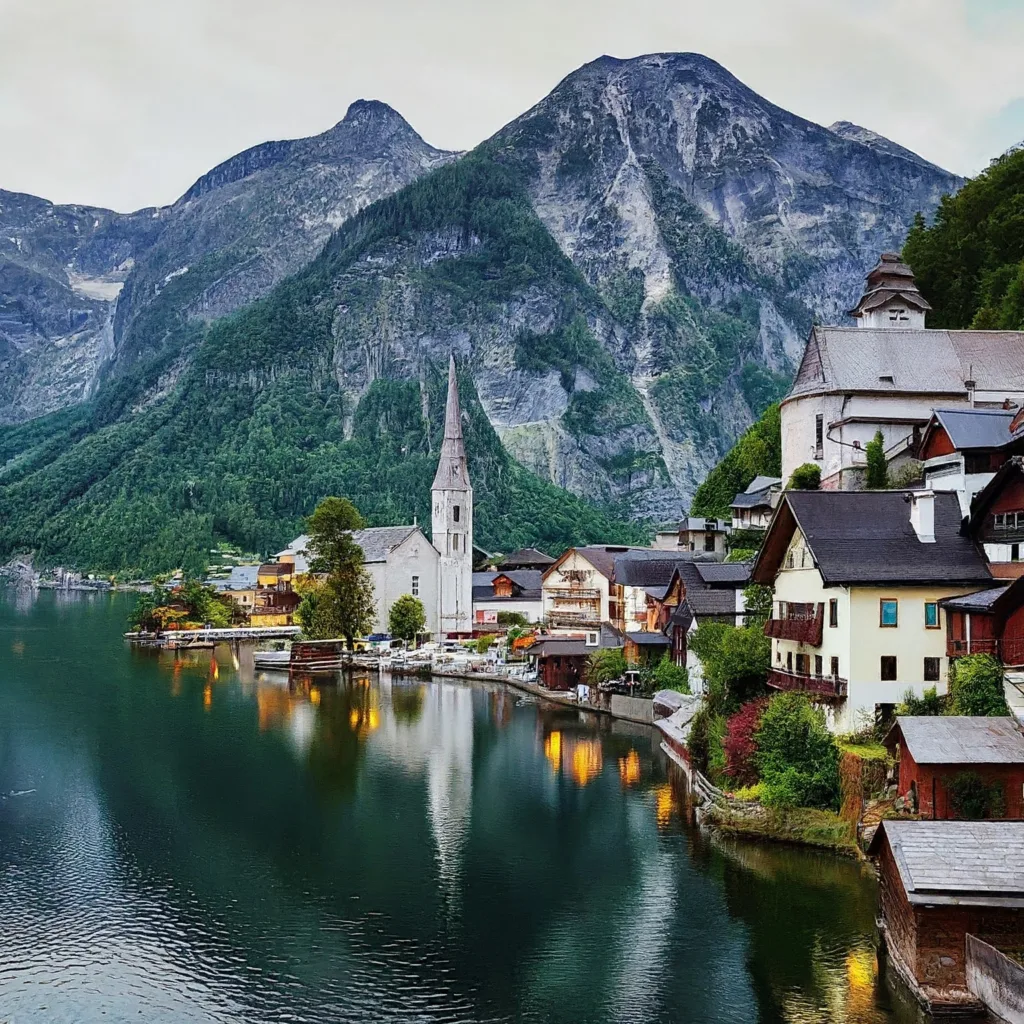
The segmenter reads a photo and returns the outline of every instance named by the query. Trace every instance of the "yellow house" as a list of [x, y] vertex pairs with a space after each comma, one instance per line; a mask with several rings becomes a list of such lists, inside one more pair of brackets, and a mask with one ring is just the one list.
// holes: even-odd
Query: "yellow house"
[[960, 531], [960, 509], [956, 494], [925, 491], [787, 491], [779, 504], [752, 572], [752, 581], [774, 587], [773, 613], [764, 630], [772, 639], [772, 662], [768, 683], [778, 690], [801, 690], [827, 707], [830, 727], [839, 732], [853, 732], [891, 714], [908, 689], [919, 695], [929, 686], [945, 693], [948, 677], [945, 622], [939, 599], [978, 591], [993, 582], [983, 555]]
[[254, 604], [250, 616], [251, 626], [258, 627], [287, 626], [293, 624], [294, 611], [302, 598], [292, 589], [296, 574], [294, 561], [281, 561], [262, 565], [258, 569]]

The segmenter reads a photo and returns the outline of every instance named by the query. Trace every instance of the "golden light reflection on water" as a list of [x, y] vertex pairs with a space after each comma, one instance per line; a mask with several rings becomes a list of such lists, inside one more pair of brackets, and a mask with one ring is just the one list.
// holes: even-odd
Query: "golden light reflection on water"
[[783, 1019], [791, 1024], [886, 1024], [891, 1018], [876, 1002], [878, 982], [878, 966], [874, 948], [867, 944], [851, 948], [844, 957], [834, 951], [826, 951], [818, 941], [812, 951], [812, 972], [814, 980], [814, 991], [801, 990], [787, 993], [783, 999]]
[[560, 731], [554, 731], [547, 736], [544, 741], [544, 755], [551, 765], [555, 775], [561, 770], [561, 760], [562, 736]]
[[640, 779], [640, 762], [639, 757], [635, 749], [631, 749], [627, 756], [618, 760], [619, 775], [623, 786], [632, 786], [638, 783]]
[[582, 787], [586, 785], [602, 771], [602, 751], [600, 741], [591, 739], [576, 739], [573, 745], [572, 754], [572, 775], [577, 784]]
[[204, 710], [209, 711], [212, 706], [212, 685], [208, 683], [204, 686], [203, 693], [203, 704]]
[[658, 829], [666, 829], [670, 823], [675, 806], [675, 800], [671, 785], [667, 782], [660, 785], [654, 789], [656, 822]]

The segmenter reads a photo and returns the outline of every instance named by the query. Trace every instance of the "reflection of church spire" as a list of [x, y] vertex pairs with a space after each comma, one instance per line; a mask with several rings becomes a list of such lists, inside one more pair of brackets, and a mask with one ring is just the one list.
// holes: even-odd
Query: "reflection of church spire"
[[450, 358], [444, 436], [438, 466], [432, 488], [444, 488], [469, 489], [470, 485], [462, 429], [461, 414], [455, 360], [453, 354]]

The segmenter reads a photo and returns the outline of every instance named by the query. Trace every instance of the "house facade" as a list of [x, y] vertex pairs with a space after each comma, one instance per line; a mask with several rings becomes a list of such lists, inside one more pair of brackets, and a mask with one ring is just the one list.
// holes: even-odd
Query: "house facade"
[[972, 502], [968, 527], [969, 534], [975, 542], [982, 546], [989, 561], [994, 577], [1013, 579], [1024, 573], [1024, 457], [1016, 455], [1008, 458]]
[[836, 732], [854, 732], [879, 719], [889, 717], [908, 689], [920, 696], [928, 686], [946, 692], [949, 662], [941, 601], [993, 584], [982, 554], [961, 531], [957, 496], [926, 491], [818, 492], [789, 491], [783, 497], [752, 572], [753, 581], [774, 587], [773, 613], [764, 630], [772, 640], [772, 661], [768, 682], [774, 689], [803, 691], [826, 708], [829, 725]]
[[869, 273], [866, 292], [850, 315], [858, 322], [856, 327], [814, 327], [789, 394], [781, 404], [783, 480], [788, 480], [794, 469], [805, 462], [820, 466], [823, 489], [856, 489], [863, 486], [867, 444], [880, 430], [891, 470], [917, 458], [921, 436], [935, 409], [1019, 409], [1024, 401], [1024, 332], [950, 331], [925, 328], [924, 317], [929, 305], [920, 294], [909, 267], [891, 252]]
[[519, 569], [496, 572], [477, 572], [473, 574], [473, 595], [474, 627], [478, 629], [500, 625], [502, 615], [515, 614], [522, 615], [528, 623], [539, 623], [543, 617], [542, 574], [541, 570]]
[[782, 489], [782, 479], [758, 475], [744, 491], [735, 495], [731, 505], [732, 529], [751, 529], [762, 530], [767, 528]]

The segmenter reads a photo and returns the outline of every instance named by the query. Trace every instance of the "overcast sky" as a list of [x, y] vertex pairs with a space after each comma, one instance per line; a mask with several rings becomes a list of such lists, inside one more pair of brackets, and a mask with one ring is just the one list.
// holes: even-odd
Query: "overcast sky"
[[469, 149], [537, 101], [574, 68], [604, 53], [625, 57], [659, 51], [699, 51], [719, 61], [753, 89], [785, 108], [826, 125], [842, 118], [872, 128], [947, 168], [969, 175], [1024, 136], [1024, 0], [437, 0], [0, 0], [0, 188], [124, 210], [174, 201], [202, 172], [241, 149], [265, 140], [320, 133], [342, 118], [351, 100], [370, 97], [391, 103], [432, 145]]

